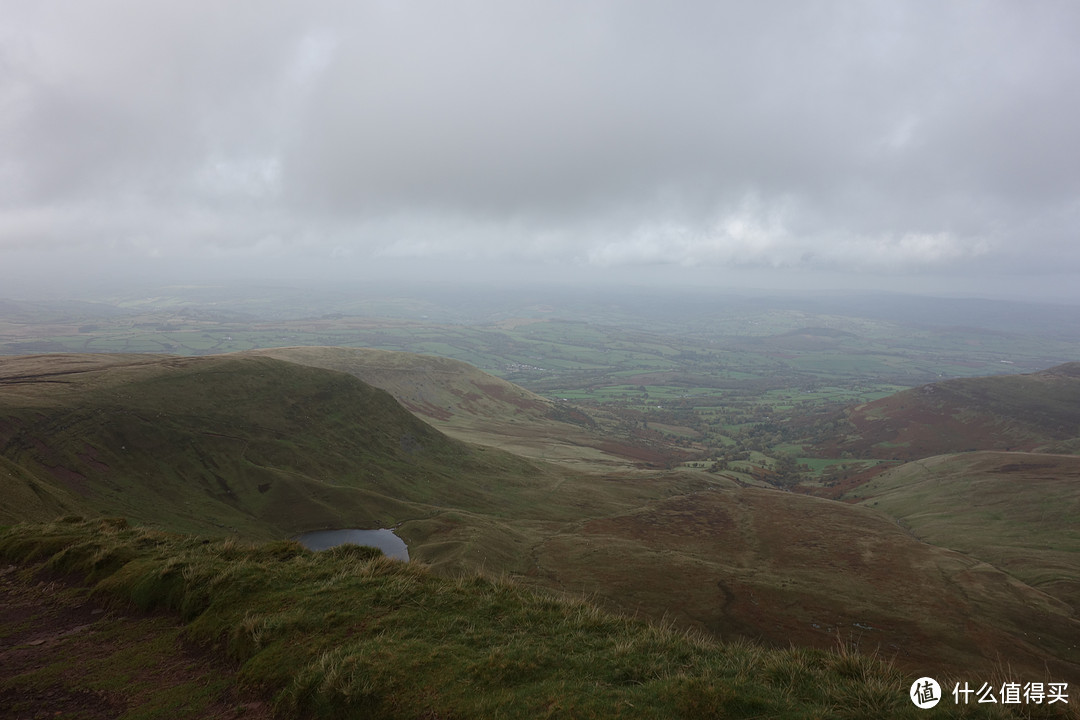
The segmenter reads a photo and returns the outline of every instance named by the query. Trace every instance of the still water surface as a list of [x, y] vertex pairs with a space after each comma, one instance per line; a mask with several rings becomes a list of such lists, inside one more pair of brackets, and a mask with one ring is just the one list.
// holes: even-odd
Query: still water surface
[[326, 530], [304, 533], [296, 538], [304, 547], [316, 551], [348, 543], [359, 545], [378, 547], [387, 556], [405, 561], [409, 559], [407, 547], [403, 540], [394, 534], [392, 530], [387, 529], [371, 530], [349, 529], [340, 530]]

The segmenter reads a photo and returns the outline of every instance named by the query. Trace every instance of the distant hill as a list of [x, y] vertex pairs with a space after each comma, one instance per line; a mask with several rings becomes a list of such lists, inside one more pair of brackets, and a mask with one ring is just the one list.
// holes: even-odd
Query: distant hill
[[1074, 451], [1080, 432], [1080, 362], [1070, 362], [1047, 370], [1031, 374], [948, 380], [911, 389], [857, 407], [849, 413], [850, 435], [838, 440], [836, 451], [848, 451], [863, 457], [909, 459], [974, 450]]
[[410, 353], [358, 348], [305, 346], [244, 351], [237, 356], [272, 357], [301, 364], [345, 372], [392, 394], [401, 404], [452, 437], [503, 449], [517, 454], [592, 469], [619, 469], [632, 465], [662, 466], [671, 457], [680, 456], [677, 450], [618, 438], [602, 417], [596, 418], [569, 404], [552, 401], [458, 360]]
[[217, 533], [235, 531], [250, 537], [279, 537], [284, 533], [333, 525], [371, 527], [420, 514], [433, 505], [499, 512], [515, 494], [543, 484], [547, 472], [535, 464], [497, 451], [483, 451], [449, 438], [404, 410], [389, 394], [345, 374], [264, 357], [184, 357], [136, 355], [41, 355], [0, 358], [0, 523], [51, 518], [66, 512], [105, 512], [180, 530]]

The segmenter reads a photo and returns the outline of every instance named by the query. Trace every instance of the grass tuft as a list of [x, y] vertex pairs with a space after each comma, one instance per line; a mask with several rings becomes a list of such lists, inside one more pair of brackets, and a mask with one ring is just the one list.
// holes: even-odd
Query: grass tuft
[[[0, 555], [15, 562], [37, 562], [90, 576], [97, 592], [145, 608], [170, 608], [187, 619], [186, 635], [197, 642], [222, 645], [241, 664], [240, 679], [269, 693], [282, 716], [415, 718], [419, 717], [508, 718], [561, 717], [709, 718], [1022, 717], [1021, 708], [970, 708], [918, 711], [906, 697], [912, 680], [878, 657], [863, 655], [844, 642], [831, 652], [798, 648], [774, 651], [746, 642], [722, 643], [702, 635], [611, 614], [583, 600], [530, 591], [507, 577], [440, 577], [418, 564], [395, 561], [364, 548], [348, 547], [315, 554], [290, 541], [255, 545], [161, 533], [110, 522], [65, 519], [49, 525], [15, 525], [0, 531]], [[1057, 706], [1049, 717], [1078, 718], [1069, 706]]]

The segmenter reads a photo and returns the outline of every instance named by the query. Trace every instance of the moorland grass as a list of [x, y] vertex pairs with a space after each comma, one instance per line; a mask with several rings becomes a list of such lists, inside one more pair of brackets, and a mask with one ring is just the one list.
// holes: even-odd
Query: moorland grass
[[1080, 457], [1031, 453], [981, 451], [927, 458], [894, 468], [844, 496], [888, 514], [924, 541], [974, 556], [1074, 606], [1080, 597], [1080, 536], [1075, 519], [1080, 508]]
[[912, 679], [880, 659], [848, 650], [766, 649], [746, 642], [728, 643], [609, 613], [584, 600], [534, 592], [506, 579], [473, 574], [452, 578], [435, 575], [419, 564], [393, 561], [370, 549], [347, 546], [315, 554], [287, 540], [259, 545], [171, 534], [127, 525], [127, 521], [66, 518], [53, 523], [0, 528], [0, 556], [14, 562], [43, 564], [57, 571], [81, 574], [102, 595], [146, 609], [165, 608], [182, 614], [191, 640], [222, 647], [241, 664], [240, 680], [273, 696], [276, 710], [287, 716], [408, 718], [427, 717], [482, 718], [590, 717], [717, 718], [1022, 717], [1021, 710], [1075, 718], [1067, 706], [990, 707], [941, 705], [933, 711], [918, 711], [906, 697]]

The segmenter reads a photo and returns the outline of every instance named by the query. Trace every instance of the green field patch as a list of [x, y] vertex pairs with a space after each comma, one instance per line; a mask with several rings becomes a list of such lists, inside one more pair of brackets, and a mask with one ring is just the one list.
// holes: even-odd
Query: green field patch
[[790, 364], [795, 368], [802, 371], [832, 376], [841, 375], [870, 374], [880, 374], [886, 372], [897, 363], [897, 359], [886, 356], [882, 356], [855, 354], [824, 354], [815, 353], [803, 355], [790, 360]]
[[880, 464], [890, 462], [885, 460], [865, 460], [846, 458], [833, 458], [799, 457], [797, 460], [798, 464], [807, 466], [812, 477], [820, 477], [833, 475], [837, 471], [841, 471], [843, 478], [852, 473], [857, 473], [869, 468], [875, 467]]

